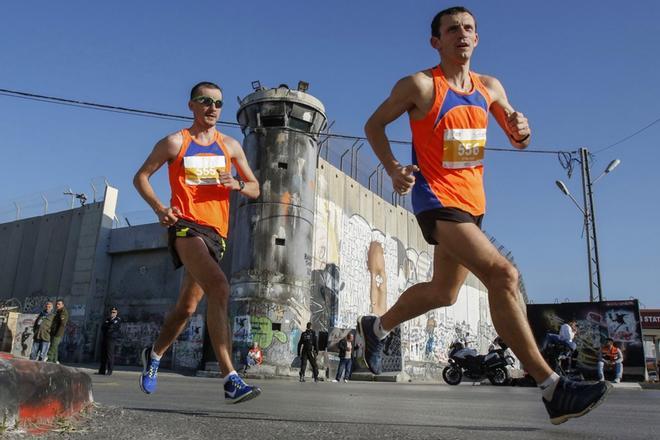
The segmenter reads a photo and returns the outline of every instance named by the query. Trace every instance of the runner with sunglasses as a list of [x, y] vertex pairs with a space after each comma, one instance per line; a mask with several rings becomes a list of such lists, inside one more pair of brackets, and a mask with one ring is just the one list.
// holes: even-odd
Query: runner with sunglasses
[[[249, 198], [259, 197], [259, 184], [248, 164], [240, 143], [234, 139], [217, 131], [216, 124], [220, 116], [223, 101], [221, 88], [212, 82], [201, 82], [192, 88], [188, 105], [193, 114], [194, 120], [191, 127], [171, 134], [160, 140], [134, 177], [134, 184], [140, 194], [156, 213], [162, 226], [168, 228], [168, 244], [175, 268], [184, 266], [185, 272], [177, 303], [168, 315], [154, 344], [142, 351], [143, 372], [140, 376], [140, 387], [147, 395], [156, 391], [158, 369], [161, 358], [185, 327], [189, 318], [194, 314], [202, 297], [207, 294], [207, 325], [211, 342], [218, 361], [224, 384], [225, 400], [230, 403], [244, 402], [258, 396], [261, 389], [246, 384], [237, 374], [231, 360], [231, 338], [228, 320], [228, 302], [230, 290], [227, 278], [219, 265], [225, 251], [229, 220], [229, 202], [231, 191], [237, 191]], [[149, 181], [150, 177], [167, 162], [172, 197], [169, 206], [164, 205], [157, 197]], [[236, 168], [240, 177], [232, 176], [232, 163]]]

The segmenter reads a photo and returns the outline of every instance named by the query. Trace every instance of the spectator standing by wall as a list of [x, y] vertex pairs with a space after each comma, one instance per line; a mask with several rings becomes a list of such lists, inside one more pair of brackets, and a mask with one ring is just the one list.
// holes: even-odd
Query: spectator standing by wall
[[318, 383], [318, 369], [316, 359], [318, 352], [318, 344], [316, 334], [311, 328], [311, 321], [306, 326], [306, 330], [301, 334], [297, 349], [297, 353], [301, 360], [300, 378], [300, 382], [304, 382], [307, 361], [309, 361], [312, 368], [314, 381]]
[[55, 311], [51, 329], [51, 343], [48, 352], [47, 360], [54, 363], [59, 364], [58, 354], [59, 346], [62, 340], [69, 317], [68, 311], [65, 307], [63, 299], [58, 299], [55, 304], [56, 311]]
[[101, 362], [98, 374], [103, 375], [112, 375], [114, 364], [114, 352], [115, 342], [119, 340], [120, 336], [121, 319], [118, 315], [118, 309], [115, 307], [111, 307], [110, 314], [104, 321], [101, 327]]
[[339, 356], [339, 363], [336, 376], [333, 382], [338, 382], [342, 380], [342, 374], [344, 382], [347, 382], [352, 372], [353, 364], [353, 359], [355, 358], [356, 346], [354, 342], [354, 338], [352, 333], [348, 333], [345, 338], [338, 342]]
[[35, 321], [33, 329], [33, 344], [30, 359], [34, 360], [45, 361], [47, 357], [48, 350], [50, 345], [51, 337], [50, 332], [54, 316], [53, 309], [53, 303], [49, 301], [44, 304], [44, 308], [40, 313]]

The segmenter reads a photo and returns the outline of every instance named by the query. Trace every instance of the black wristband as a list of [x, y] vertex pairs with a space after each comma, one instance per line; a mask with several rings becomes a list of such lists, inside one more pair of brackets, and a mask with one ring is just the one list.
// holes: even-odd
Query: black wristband
[[239, 187], [238, 191], [241, 193], [245, 186], [245, 182], [243, 180], [239, 179], [237, 179], [238, 185], [239, 183]]
[[530, 136], [529, 132], [528, 134], [521, 139], [519, 140], [514, 139], [516, 138], [511, 137], [512, 140], [516, 143], [520, 144], [527, 140]]

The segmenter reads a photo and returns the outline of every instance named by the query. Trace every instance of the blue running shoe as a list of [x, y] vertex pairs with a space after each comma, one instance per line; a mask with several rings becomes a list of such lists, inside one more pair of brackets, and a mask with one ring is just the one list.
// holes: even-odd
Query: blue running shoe
[[143, 370], [140, 376], [140, 387], [143, 392], [150, 395], [156, 391], [157, 383], [157, 373], [160, 361], [152, 359], [151, 356], [152, 347], [145, 347], [141, 353], [141, 359]]
[[550, 401], [542, 399], [550, 418], [551, 423], [557, 425], [566, 422], [568, 419], [583, 416], [595, 408], [603, 402], [612, 388], [610, 384], [604, 382], [588, 383], [571, 381], [561, 376]]
[[377, 375], [382, 373], [382, 353], [385, 339], [379, 339], [373, 330], [374, 323], [377, 318], [376, 316], [363, 316], [358, 318], [357, 325], [357, 329], [364, 342], [364, 348], [363, 352], [364, 360], [367, 366], [372, 373]]
[[238, 374], [231, 374], [228, 378], [224, 385], [225, 397], [225, 402], [234, 404], [244, 402], [257, 397], [261, 394], [260, 388], [248, 385], [242, 380]]

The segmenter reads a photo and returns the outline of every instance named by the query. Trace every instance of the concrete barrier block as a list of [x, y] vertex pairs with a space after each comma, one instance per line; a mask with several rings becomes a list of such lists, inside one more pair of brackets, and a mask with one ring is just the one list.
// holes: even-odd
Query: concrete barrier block
[[5, 354], [0, 360], [0, 408], [3, 412], [4, 428], [10, 428], [20, 424], [29, 423], [34, 424], [51, 422], [57, 418], [74, 416], [93, 402], [92, 386], [91, 379], [87, 374], [79, 370], [61, 365], [11, 357]]

